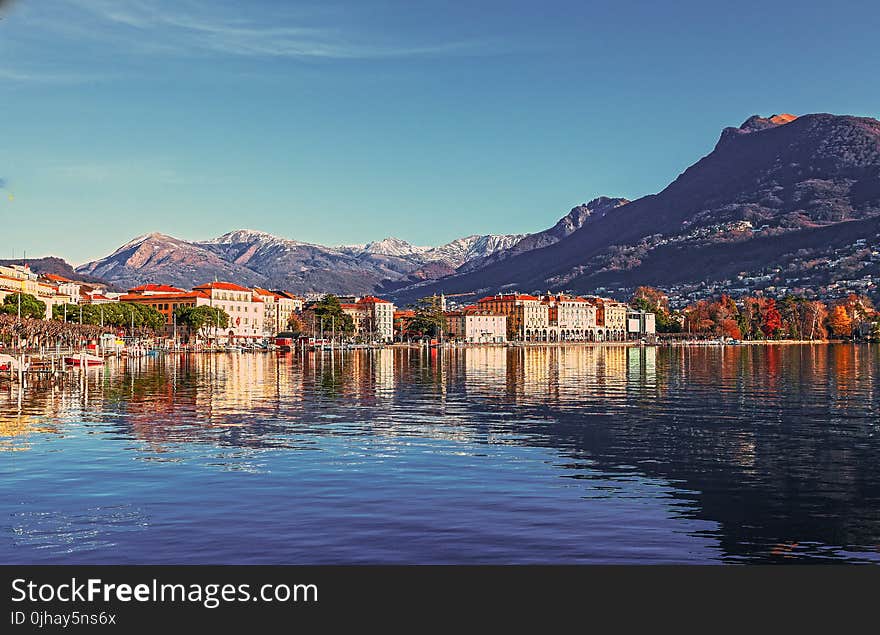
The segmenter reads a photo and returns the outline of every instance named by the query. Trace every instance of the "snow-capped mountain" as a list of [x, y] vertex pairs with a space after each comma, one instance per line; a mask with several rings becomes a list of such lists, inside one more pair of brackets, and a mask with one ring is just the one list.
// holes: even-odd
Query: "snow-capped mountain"
[[503, 235], [473, 235], [454, 240], [444, 245], [428, 250], [423, 254], [427, 261], [438, 261], [448, 264], [456, 269], [469, 262], [479, 261], [500, 251], [510, 248], [526, 236], [525, 234]]
[[415, 256], [430, 250], [430, 247], [416, 246], [396, 237], [388, 237], [381, 240], [358, 245], [345, 245], [337, 247], [339, 251], [352, 254], [364, 254], [364, 253], [402, 257]]
[[127, 243], [108, 256], [77, 268], [80, 273], [98, 277], [119, 287], [132, 287], [143, 283], [162, 282], [188, 288], [216, 278], [272, 288], [283, 288], [297, 293], [320, 292], [359, 294], [387, 290], [446, 276], [464, 267], [471, 271], [492, 256], [500, 256], [526, 238], [526, 234], [466, 236], [436, 247], [416, 246], [394, 236], [362, 244], [331, 247], [291, 239], [256, 230], [241, 229], [204, 241], [187, 241], [157, 233], [141, 236]]
[[160, 233], [151, 233], [136, 238], [123, 245], [107, 257], [76, 267], [78, 273], [98, 278], [119, 287], [131, 287], [146, 283], [162, 283], [188, 288], [197, 284], [219, 278], [235, 280], [243, 284], [260, 284], [264, 278], [255, 271], [225, 259], [199, 244], [185, 241]]

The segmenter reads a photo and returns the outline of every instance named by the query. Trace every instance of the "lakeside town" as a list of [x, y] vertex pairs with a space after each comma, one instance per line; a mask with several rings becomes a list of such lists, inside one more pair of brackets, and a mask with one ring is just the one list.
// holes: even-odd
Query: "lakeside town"
[[734, 298], [725, 294], [695, 301], [682, 309], [671, 309], [668, 294], [656, 288], [638, 287], [628, 301], [598, 296], [552, 292], [529, 294], [510, 291], [473, 300], [473, 294], [433, 295], [406, 307], [397, 307], [390, 300], [373, 296], [301, 295], [222, 281], [205, 282], [188, 290], [164, 284], [144, 284], [118, 293], [103, 285], [76, 281], [54, 274], [35, 273], [27, 263], [0, 267], [0, 368], [10, 370], [16, 363], [14, 353], [62, 354], [69, 365], [100, 364], [104, 355], [143, 355], [152, 350], [218, 351], [314, 349], [400, 345], [430, 346], [583, 343], [733, 343], [784, 340], [809, 341], [879, 339], [880, 319], [869, 298], [853, 293], [830, 304], [789, 294], [780, 299], [761, 295]]

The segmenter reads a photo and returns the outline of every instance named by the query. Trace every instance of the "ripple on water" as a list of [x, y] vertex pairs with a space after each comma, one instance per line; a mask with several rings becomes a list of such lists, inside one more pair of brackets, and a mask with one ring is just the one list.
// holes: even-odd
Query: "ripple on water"
[[0, 393], [0, 556], [4, 562], [278, 563], [455, 562], [876, 562], [880, 540], [880, 423], [880, 348], [872, 346], [684, 348], [590, 347], [508, 349], [488, 348], [429, 353], [407, 350], [315, 355], [170, 356], [126, 365], [115, 361], [83, 382]]

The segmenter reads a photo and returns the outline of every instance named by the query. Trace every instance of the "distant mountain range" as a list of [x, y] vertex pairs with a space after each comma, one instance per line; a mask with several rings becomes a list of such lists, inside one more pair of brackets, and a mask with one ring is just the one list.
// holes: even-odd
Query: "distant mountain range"
[[103, 280], [86, 275], [78, 273], [71, 265], [61, 258], [52, 256], [47, 257], [22, 259], [12, 259], [0, 260], [0, 265], [6, 266], [27, 264], [34, 273], [43, 274], [50, 274], [62, 277], [89, 285], [90, 284], [106, 286], [112, 291], [118, 290], [117, 288]]
[[[160, 282], [188, 288], [213, 279], [233, 280], [243, 284], [285, 289], [298, 293], [319, 292], [352, 293], [389, 292], [453, 274], [460, 270], [475, 270], [490, 258], [501, 259], [508, 253], [516, 253], [553, 242], [577, 228], [591, 216], [594, 205], [603, 215], [610, 199], [598, 199], [592, 203], [577, 207], [552, 228], [538, 234], [470, 235], [437, 247], [416, 246], [395, 237], [358, 245], [325, 246], [298, 241], [254, 230], [237, 230], [207, 241], [193, 242], [158, 233], [153, 233], [135, 238], [104, 258], [77, 267], [78, 274], [101, 279], [118, 287], [130, 287], [152, 282]], [[524, 242], [533, 240], [533, 247]]]
[[532, 234], [471, 235], [437, 247], [416, 246], [394, 237], [358, 245], [322, 246], [249, 230], [238, 230], [208, 241], [191, 242], [156, 233], [136, 238], [105, 258], [77, 267], [77, 275], [100, 279], [122, 288], [153, 281], [188, 287], [217, 278], [297, 292], [382, 293], [403, 303], [434, 292], [483, 294], [505, 289], [592, 292], [650, 284], [663, 287], [739, 279], [773, 272], [773, 277], [803, 286], [829, 284], [841, 276], [880, 275], [876, 246], [880, 237], [880, 121], [868, 118], [819, 114], [797, 117], [785, 114], [768, 117], [752, 116], [740, 126], [724, 129], [713, 151], [686, 170], [662, 192], [635, 200], [602, 197], [575, 207], [550, 229]]

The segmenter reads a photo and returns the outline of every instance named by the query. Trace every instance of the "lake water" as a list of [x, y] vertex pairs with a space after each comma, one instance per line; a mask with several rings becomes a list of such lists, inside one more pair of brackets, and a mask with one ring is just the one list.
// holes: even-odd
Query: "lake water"
[[391, 350], [317, 354], [178, 356], [115, 362], [61, 386], [0, 387], [0, 563], [660, 563], [880, 561], [880, 347], [864, 345], [793, 345], [689, 348], [587, 347], [481, 348], [447, 351]]

